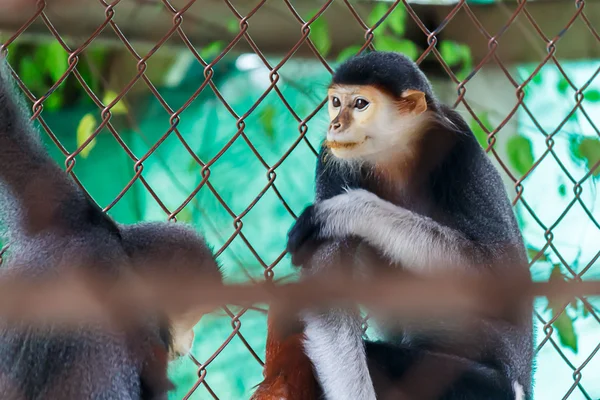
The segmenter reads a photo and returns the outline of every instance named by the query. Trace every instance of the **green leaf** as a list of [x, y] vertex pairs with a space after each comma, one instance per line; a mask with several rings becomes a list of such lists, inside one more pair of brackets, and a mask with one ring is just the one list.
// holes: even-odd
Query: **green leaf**
[[[570, 146], [572, 154], [575, 158], [585, 161], [589, 171], [600, 159], [600, 140], [596, 138], [588, 137], [578, 140], [575, 136], [570, 142]], [[600, 166], [593, 171], [592, 175], [596, 177], [600, 176]]]
[[[534, 259], [541, 251], [542, 250], [531, 247], [527, 247], [527, 253], [530, 260]], [[549, 261], [547, 255], [543, 253], [542, 253], [536, 261], [542, 262], [546, 262]]]
[[187, 171], [190, 172], [194, 172], [198, 169], [201, 169], [201, 167], [196, 160], [192, 158], [189, 162], [188, 165]]
[[571, 154], [574, 160], [583, 160], [583, 158], [579, 150], [580, 138], [578, 135], [574, 134], [569, 136], [569, 146]]
[[226, 27], [227, 31], [233, 34], [238, 34], [240, 31], [239, 21], [236, 19], [231, 19], [226, 23]]
[[[487, 134], [478, 122], [473, 118], [470, 123], [470, 127], [480, 145], [484, 148], [487, 148], [488, 144], [487, 139]], [[485, 127], [490, 131], [491, 129], [491, 124], [488, 117], [488, 113], [484, 112], [477, 115], [478, 118]]]
[[[108, 51], [104, 48], [95, 46], [85, 50], [84, 56], [88, 59], [78, 64], [78, 70], [81, 74], [88, 85], [96, 93], [101, 91], [101, 81], [99, 76], [90, 69], [89, 64], [94, 65], [96, 70], [101, 71], [105, 68], [105, 64], [108, 59]], [[87, 95], [83, 98], [89, 98]]]
[[557, 281], [565, 281], [565, 277], [562, 272], [560, 266], [558, 263], [553, 265], [549, 279], [550, 282]]
[[386, 21], [391, 29], [396, 35], [401, 36], [405, 33], [406, 20], [407, 14], [405, 8], [398, 5], [394, 10], [388, 17]]
[[272, 140], [275, 136], [275, 127], [274, 120], [277, 112], [276, 108], [272, 105], [267, 105], [260, 114], [260, 120], [263, 127], [267, 136]]
[[419, 55], [419, 50], [417, 46], [412, 41], [404, 39], [397, 39], [393, 37], [384, 35], [380, 35], [375, 37], [375, 47], [380, 51], [393, 51], [402, 53], [413, 61], [417, 59]]
[[[78, 125], [76, 138], [78, 148], [93, 134], [98, 124], [94, 116], [90, 113], [87, 113], [81, 120]], [[95, 146], [96, 138], [94, 138], [80, 153], [83, 158], [86, 158], [94, 147]]]
[[566, 93], [570, 86], [567, 80], [563, 77], [562, 76], [558, 83], [557, 87], [559, 91], [560, 92], [564, 94]]
[[534, 159], [532, 145], [530, 140], [520, 135], [517, 135], [510, 138], [507, 143], [507, 147], [508, 157], [511, 164], [520, 175], [523, 175], [530, 170], [534, 163]]
[[37, 65], [42, 67], [46, 65], [46, 62], [49, 45], [38, 45], [33, 49], [32, 54], [33, 59]]
[[[561, 314], [556, 319], [553, 324], [558, 334], [560, 343], [565, 347], [572, 349], [576, 354], [578, 350], [578, 345], [577, 336], [574, 329], [573, 321], [564, 309]], [[555, 297], [553, 298], [548, 298], [548, 304], [546, 309], [551, 311], [552, 317], [553, 319], [563, 307], [566, 302], [571, 303], [572, 300]], [[549, 282], [558, 281], [564, 281], [565, 278], [561, 271], [559, 264], [555, 264], [550, 274]]]
[[553, 324], [558, 334], [559, 340], [562, 346], [570, 348], [574, 353], [578, 353], [578, 343], [577, 336], [575, 332], [573, 321], [567, 314], [565, 310], [554, 322]]
[[579, 302], [579, 300], [575, 297], [574, 296], [569, 304], [570, 307], [576, 311], [577, 311]]
[[89, 57], [92, 62], [100, 68], [102, 67], [108, 58], [109, 51], [106, 47], [98, 46], [92, 46], [85, 50], [85, 54]]
[[46, 47], [45, 62], [45, 66], [48, 72], [52, 78], [54, 82], [58, 81], [67, 70], [69, 65], [68, 62], [68, 54], [58, 42], [54, 41]]
[[205, 60], [208, 60], [218, 55], [225, 48], [225, 44], [223, 40], [219, 40], [212, 42], [207, 45], [203, 47], [199, 53], [201, 57]]
[[563, 197], [566, 195], [566, 186], [563, 184], [561, 184], [558, 189], [559, 194]]
[[187, 223], [191, 223], [193, 219], [193, 215], [189, 207], [184, 207], [176, 216], [177, 221]]
[[330, 50], [332, 45], [331, 40], [329, 36], [329, 29], [327, 21], [326, 21], [321, 14], [310, 26], [310, 38], [317, 49], [322, 56], [326, 57]]
[[38, 70], [36, 63], [28, 56], [24, 56], [21, 60], [19, 67], [19, 73], [20, 77], [23, 82], [29, 89], [35, 93], [41, 90], [43, 83], [42, 78], [41, 80], [42, 74]]
[[[121, 114], [125, 114], [129, 111], [121, 98], [111, 109], [111, 112], [116, 115]], [[118, 94], [113, 91], [108, 90], [105, 92], [102, 103], [107, 106], [111, 103], [117, 98]]]
[[470, 49], [468, 46], [449, 40], [445, 40], [440, 43], [440, 53], [447, 64], [451, 67], [457, 66], [464, 60], [466, 55], [470, 55]]
[[44, 102], [44, 108], [49, 111], [54, 111], [60, 109], [63, 103], [62, 93], [58, 90], [57, 90], [48, 97]]
[[[379, 34], [384, 34], [384, 31], [388, 26], [392, 32], [398, 36], [402, 36], [405, 32], [406, 17], [407, 17], [406, 11], [404, 7], [397, 6], [380, 24], [377, 29], [380, 29]], [[387, 13], [390, 8], [391, 4], [384, 2], [379, 2], [372, 10], [368, 17], [367, 21], [370, 27], [372, 27]]]
[[596, 102], [600, 101], [600, 91], [596, 90], [588, 90], [584, 92], [584, 98], [589, 101], [592, 102]]
[[[98, 80], [94, 76], [90, 70], [84, 62], [78, 68], [78, 70], [86, 84], [95, 92], [98, 92]], [[93, 102], [89, 96], [82, 96], [82, 102], [89, 103]]]
[[[389, 9], [389, 5], [384, 2], [378, 2], [378, 4], [374, 6], [369, 15], [367, 21], [369, 26], [372, 27], [378, 22]], [[382, 21], [382, 26], [385, 22], [386, 21]]]
[[472, 69], [472, 56], [470, 47], [468, 45], [462, 44], [449, 40], [445, 40], [440, 43], [440, 53], [447, 64], [451, 67], [461, 67], [460, 71], [457, 72], [458, 78], [462, 80], [469, 74]]
[[363, 46], [357, 45], [353, 45], [355, 46], [350, 46], [346, 48], [340, 52], [337, 58], [337, 62], [342, 62], [358, 54], [358, 53], [362, 47]]

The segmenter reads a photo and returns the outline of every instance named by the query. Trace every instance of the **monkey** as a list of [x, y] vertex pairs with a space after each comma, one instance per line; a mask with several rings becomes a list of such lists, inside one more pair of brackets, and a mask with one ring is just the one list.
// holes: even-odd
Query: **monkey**
[[[168, 274], [180, 272], [202, 274], [202, 279], [212, 279], [217, 285], [222, 282], [221, 268], [203, 237], [193, 229], [180, 223], [146, 222], [130, 225], [119, 224], [106, 214], [54, 161], [46, 151], [33, 124], [4, 59], [0, 57], [0, 197], [1, 205], [0, 216], [10, 247], [0, 271], [0, 277], [15, 277], [36, 282], [71, 271], [89, 271], [105, 278], [116, 285], [125, 277], [136, 275], [144, 279], [145, 272]], [[0, 398], [10, 400], [93, 400], [164, 400], [173, 386], [167, 375], [167, 361], [188, 352], [193, 339], [192, 328], [206, 310], [191, 306], [181, 306], [171, 312], [167, 310], [152, 311], [136, 318], [124, 328], [108, 328], [96, 321], [83, 321], [74, 328], [58, 326], [56, 321], [44, 321], [39, 324], [9, 323], [0, 316]]]
[[[460, 114], [437, 100], [427, 78], [417, 65], [401, 53], [372, 51], [349, 59], [335, 69], [328, 91], [328, 109], [330, 123], [317, 160], [315, 201], [304, 210], [288, 233], [287, 250], [305, 278], [329, 272], [334, 264], [358, 274], [383, 274], [360, 260], [376, 260], [388, 271], [425, 276], [451, 271], [459, 273], [513, 278], [515, 298], [526, 290], [531, 280], [522, 236], [500, 176]], [[431, 325], [381, 320], [382, 339], [375, 341], [363, 340], [360, 316], [356, 309], [342, 307], [307, 311], [300, 317], [304, 323], [304, 351], [313, 364], [316, 377], [327, 400], [359, 399], [370, 400], [387, 398], [460, 400], [483, 399], [532, 399], [533, 340], [532, 300], [519, 298], [501, 318], [472, 317], [464, 327], [450, 320], [431, 321]], [[432, 385], [443, 377], [448, 381], [447, 387], [434, 389]]]

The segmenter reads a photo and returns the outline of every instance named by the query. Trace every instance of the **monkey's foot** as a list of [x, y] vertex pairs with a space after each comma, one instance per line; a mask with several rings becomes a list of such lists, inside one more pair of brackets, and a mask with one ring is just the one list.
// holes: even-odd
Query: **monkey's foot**
[[[279, 376], [272, 380], [266, 381], [266, 380], [261, 383], [253, 395], [250, 400], [292, 400], [301, 399], [298, 397], [292, 397], [290, 394], [290, 389], [287, 385], [283, 376]], [[303, 398], [307, 400], [309, 399]]]
[[250, 400], [316, 400], [320, 397], [317, 394], [316, 386], [309, 380], [306, 382], [295, 382], [282, 374], [264, 381], [260, 384]]
[[275, 327], [271, 323], [270, 328], [270, 336], [267, 342], [267, 354], [264, 374], [265, 378], [252, 396], [250, 400], [318, 400], [319, 387], [314, 374], [311, 362], [304, 352], [303, 347], [303, 334], [294, 334], [281, 341], [276, 340]]

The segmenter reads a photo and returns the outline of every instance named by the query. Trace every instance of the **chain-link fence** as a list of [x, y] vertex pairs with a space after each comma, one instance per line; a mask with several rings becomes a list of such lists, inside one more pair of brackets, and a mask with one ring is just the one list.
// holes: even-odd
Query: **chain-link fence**
[[[83, 189], [90, 191], [106, 212], [120, 213], [119, 205], [141, 190], [148, 199], [143, 206], [160, 210], [163, 219], [189, 220], [190, 206], [200, 210], [204, 223], [209, 223], [204, 203], [219, 211], [217, 233], [210, 240], [223, 264], [236, 263], [236, 250], [261, 267], [231, 278], [235, 280], [276, 280], [290, 273], [283, 245], [285, 231], [310, 197], [316, 151], [323, 125], [319, 120], [325, 101], [324, 85], [336, 62], [368, 49], [401, 51], [418, 62], [431, 79], [441, 99], [459, 109], [503, 175], [523, 229], [535, 280], [564, 279], [575, 281], [600, 277], [595, 181], [600, 174], [600, 133], [598, 126], [600, 87], [598, 62], [574, 67], [573, 61], [600, 57], [600, 2], [589, 0], [540, 1], [445, 1], [443, 5], [405, 1], [232, 1], [102, 0], [0, 1], [0, 25], [3, 47], [20, 87], [31, 102], [35, 119], [50, 138], [49, 148]], [[600, 398], [600, 387], [594, 380], [600, 341], [593, 337], [600, 327], [600, 314], [594, 301], [583, 296], [571, 301], [537, 302], [535, 317], [538, 326], [537, 351], [545, 354], [535, 373], [537, 398]], [[233, 398], [231, 386], [237, 384], [246, 399], [260, 380], [265, 336], [265, 308], [223, 308], [231, 326], [215, 348], [202, 347], [208, 335], [201, 328], [190, 362], [174, 366], [178, 389], [173, 398]], [[77, 161], [94, 170], [91, 160], [111, 159], [112, 155], [89, 156], [103, 135], [113, 138], [111, 149], [127, 157], [117, 171], [131, 177], [111, 183], [120, 186], [114, 193], [88, 187], [75, 168]], [[177, 177], [154, 169], [169, 166], [191, 186], [182, 198], [168, 198]], [[146, 137], [142, 147], [122, 132], [156, 131], [155, 122], [166, 129]], [[569, 377], [569, 382], [539, 391], [539, 385], [553, 385], [553, 373]], [[144, 99], [150, 111], [132, 120], [137, 100]], [[255, 164], [241, 177], [225, 169], [234, 165]], [[81, 114], [52, 114], [88, 101]], [[173, 72], [192, 67], [200, 72], [176, 79]], [[161, 163], [153, 164], [163, 146], [172, 154]], [[54, 127], [77, 132], [66, 140]], [[244, 180], [258, 191], [243, 195]], [[95, 179], [108, 184], [109, 178], [96, 171]], [[273, 218], [269, 221], [250, 215], [262, 212]], [[212, 120], [203, 104], [215, 106]], [[578, 240], [568, 240], [585, 229], [587, 233]], [[133, 220], [153, 217], [141, 212]], [[218, 369], [227, 372], [212, 381]], [[246, 101], [231, 100], [235, 93]], [[231, 163], [219, 165], [228, 156]], [[157, 183], [160, 177], [170, 184]]]

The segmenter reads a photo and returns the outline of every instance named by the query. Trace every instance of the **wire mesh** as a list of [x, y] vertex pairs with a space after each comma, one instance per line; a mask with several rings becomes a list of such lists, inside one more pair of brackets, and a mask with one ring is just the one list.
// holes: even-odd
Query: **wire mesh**
[[[413, 4], [405, 0], [384, 3], [387, 10], [374, 24], [367, 20], [361, 5], [347, 0], [322, 2], [310, 18], [303, 18], [291, 0], [280, 0], [276, 6], [263, 0], [250, 5], [246, 2], [236, 7], [233, 1], [225, 0], [220, 1], [237, 24], [232, 38], [216, 56], [209, 60], [202, 56], [186, 31], [192, 27], [183, 25], [184, 20], [203, 25], [207, 18], [199, 22], [189, 10], [207, 5], [201, 1], [177, 2], [144, 0], [107, 2], [103, 0], [93, 2], [93, 17], [99, 21], [92, 33], [76, 45], [63, 38], [52, 22], [61, 7], [69, 7], [69, 1], [50, 2], [40, 0], [13, 4], [14, 9], [23, 8], [20, 14], [28, 19], [11, 30], [2, 47], [2, 52], [10, 52], [12, 45], [35, 24], [45, 26], [47, 32], [68, 55], [68, 64], [64, 73], [57, 77], [41, 96], [36, 96], [13, 69], [13, 73], [25, 94], [32, 103], [33, 115], [64, 156], [66, 170], [82, 189], [86, 190], [73, 171], [77, 159], [103, 129], [107, 129], [133, 163], [133, 177], [103, 210], [110, 211], [136, 183], [141, 183], [171, 221], [176, 218], [203, 188], [207, 188], [231, 217], [234, 230], [216, 251], [217, 257], [237, 238], [241, 239], [264, 269], [265, 280], [273, 280], [285, 253], [284, 249], [274, 260], [264, 260], [253, 247], [243, 228], [244, 218], [268, 191], [273, 191], [292, 218], [297, 216], [278, 188], [278, 169], [296, 148], [306, 145], [316, 157], [316, 146], [307, 138], [308, 124], [325, 104], [325, 98], [321, 99], [320, 105], [303, 117], [286, 99], [279, 85], [282, 67], [303, 48], [329, 72], [334, 71], [328, 58], [322, 55], [311, 35], [311, 29], [333, 4], [345, 7], [350, 17], [347, 22], [363, 32], [364, 38], [359, 51], [374, 47], [377, 29], [399, 9], [403, 9], [417, 29], [425, 45], [416, 62], [435, 61], [453, 84], [456, 94], [454, 106], [461, 106], [485, 133], [488, 153], [497, 162], [514, 187], [513, 204], [521, 206], [535, 221], [543, 231], [544, 243], [542, 251], [551, 251], [571, 275], [570, 279], [580, 281], [596, 264], [600, 251], [584, 267], [577, 270], [563, 257], [555, 244], [553, 231], [575, 205], [582, 207], [588, 218], [600, 229], [592, 209], [581, 198], [584, 183], [592, 179], [600, 162], [593, 163], [586, 174], [578, 178], [572, 175], [555, 148], [555, 140], [573, 113], [580, 111], [598, 137], [600, 132], [585, 104], [585, 91], [600, 72], [599, 67], [584, 84], [577, 84], [568, 75], [557, 55], [562, 39], [576, 23], [585, 26], [595, 46], [600, 45], [600, 37], [585, 8], [591, 1], [571, 0], [571, 14], [560, 16], [564, 23], [558, 31], [544, 33], [528, 8], [532, 1], [523, 0], [505, 4], [506, 17], [503, 25], [491, 31], [478, 17], [471, 4], [464, 0], [452, 3], [443, 19], [437, 21], [435, 29], [428, 28]], [[43, 111], [48, 98], [70, 77], [74, 77], [100, 111], [101, 121], [91, 134], [75, 151], [69, 152], [45, 121]], [[170, 209], [144, 176], [144, 164], [168, 138], [174, 135], [200, 168], [201, 181], [176, 208]], [[265, 169], [264, 187], [242, 212], [234, 212], [211, 183], [211, 168], [239, 139], [245, 143]], [[115, 106], [138, 84], [154, 96], [168, 116], [170, 128], [143, 154], [134, 154], [113, 123]], [[211, 91], [235, 121], [235, 132], [217, 154], [209, 159], [201, 159], [188, 143], [180, 128], [183, 112], [205, 91]], [[115, 35], [111, 45], [123, 47], [135, 63], [136, 73], [109, 102], [105, 103], [86, 81], [79, 69], [82, 53], [109, 30]], [[268, 71], [269, 84], [253, 105], [242, 112], [236, 112], [214, 82], [216, 66], [227, 56], [235, 53], [240, 43], [259, 58]], [[182, 106], [173, 109], [155, 86], [147, 73], [150, 61], [162, 48], [172, 46], [174, 41], [185, 48], [203, 68], [204, 79]], [[269, 94], [275, 94], [296, 122], [296, 138], [286, 151], [274, 162], [267, 162], [246, 132], [250, 117]], [[524, 101], [528, 86], [545, 65], [554, 65], [574, 93], [575, 106], [559, 125], [550, 131], [541, 126]], [[550, 224], [542, 222], [528, 201], [524, 182], [545, 158], [553, 158], [572, 184], [573, 197], [562, 213]], [[516, 101], [509, 113], [494, 127], [489, 127], [466, 97], [468, 85], [478, 73], [490, 65], [500, 69], [506, 79], [505, 83], [514, 91]], [[546, 149], [527, 171], [517, 174], [496, 146], [501, 131], [517, 112], [525, 112], [531, 119], [544, 139]], [[444, 59], [438, 45], [444, 30], [460, 12], [471, 25], [463, 27], [472, 35], [478, 35], [487, 45], [486, 53], [459, 78], [456, 70]], [[277, 54], [277, 62], [273, 62], [253, 39], [249, 31], [257, 12], [272, 6], [271, 12], [286, 13], [296, 22], [297, 38], [285, 54]], [[521, 80], [499, 54], [499, 47], [512, 45], [501, 42], [506, 32], [517, 20], [535, 31], [545, 50], [528, 76]], [[168, 16], [172, 22], [164, 34], [153, 33], [152, 38], [158, 36], [148, 51], [141, 52], [132, 44], [122, 20], [117, 23], [118, 14], [133, 3], [135, 7], [158, 7], [162, 16]], [[197, 369], [197, 380], [184, 398], [204, 390], [204, 395], [220, 398], [210, 385], [207, 368], [236, 337], [242, 341], [260, 369], [262, 365], [261, 357], [243, 336], [241, 318], [249, 309], [235, 311], [224, 309], [231, 320], [231, 334], [209, 358], [200, 360], [190, 355]], [[585, 368], [600, 348], [600, 343], [580, 364], [574, 364], [553, 336], [555, 323], [566, 309], [567, 303], [550, 320], [535, 312], [545, 334], [538, 347], [552, 346], [572, 372], [573, 385], [561, 398], [567, 398], [577, 390], [587, 399], [593, 398], [581, 383]], [[600, 325], [600, 315], [587, 299], [581, 298], [585, 309]], [[532, 256], [532, 265], [543, 255]], [[315, 159], [308, 159], [307, 164], [312, 165]], [[278, 35], [274, 28], [271, 35]]]

